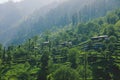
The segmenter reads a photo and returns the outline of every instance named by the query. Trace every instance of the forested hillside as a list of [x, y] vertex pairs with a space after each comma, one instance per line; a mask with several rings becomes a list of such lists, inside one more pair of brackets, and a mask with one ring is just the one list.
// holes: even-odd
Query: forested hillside
[[[45, 12], [40, 14], [42, 14], [43, 14], [48, 11], [48, 10], [52, 8], [54, 6], [51, 6], [51, 8], [49, 8], [49, 6], [54, 4], [55, 4], [54, 7], [59, 4], [56, 0], [49, 0], [49, 2], [46, 0], [42, 1], [44, 0], [23, 0], [20, 2], [16, 2], [18, 3], [13, 2], [13, 0], [9, 1], [11, 0], [7, 0], [8, 2], [2, 4], [1, 2], [0, 7], [0, 42], [3, 44], [8, 43], [6, 42], [10, 42], [8, 41], [13, 38], [14, 34], [16, 34], [18, 30], [16, 27], [18, 25], [19, 25], [20, 22], [24, 20], [28, 17], [35, 12], [36, 12], [34, 15], [36, 15], [37, 12], [38, 8], [40, 12]], [[46, 6], [46, 8], [45, 8], [44, 9], [48, 9], [47, 10], [47, 11], [43, 10], [43, 9], [43, 7], [44, 7]], [[39, 14], [41, 13], [38, 13]]]
[[[56, 0], [59, 2], [54, 2], [50, 4], [46, 5], [42, 7], [38, 6], [39, 3], [47, 3], [47, 1], [42, 1], [36, 0], [36, 3], [37, 3], [34, 7], [34, 3], [35, 3], [33, 0], [26, 0], [17, 5], [17, 10], [19, 10], [22, 15], [28, 14], [25, 12], [32, 13], [26, 16], [23, 16], [21, 20], [21, 17], [19, 21], [19, 19], [12, 20], [15, 18], [13, 17], [9, 19], [11, 20], [7, 19], [9, 22], [13, 21], [16, 23], [11, 25], [13, 26], [10, 29], [6, 30], [3, 31], [0, 35], [0, 42], [7, 46], [10, 44], [17, 44], [22, 43], [29, 38], [31, 38], [36, 35], [40, 35], [44, 32], [50, 29], [54, 31], [56, 30], [53, 28], [61, 28], [67, 25], [71, 24], [75, 25], [79, 22], [86, 22], [93, 19], [100, 17], [105, 16], [105, 14], [109, 11], [111, 11], [120, 7], [120, 1], [118, 0], [73, 0]], [[15, 12], [13, 12], [13, 15], [15, 15]], [[7, 22], [3, 21], [3, 22], [7, 24]], [[7, 28], [11, 26], [7, 25]], [[20, 5], [23, 6], [23, 7], [18, 6]], [[2, 25], [2, 27], [6, 26], [4, 25]], [[29, 6], [33, 4], [33, 6]], [[27, 3], [29, 2], [30, 4]], [[33, 13], [31, 12], [34, 11]], [[33, 8], [35, 7], [35, 9]], [[27, 7], [27, 11], [26, 9]], [[2, 24], [2, 22], [0, 23]], [[39, 7], [36, 7], [37, 6]], [[15, 22], [16, 21], [18, 22]]]
[[95, 19], [88, 21], [83, 22], [79, 21], [75, 24], [74, 25], [74, 21], [70, 24], [60, 29], [59, 28], [55, 29], [57, 31], [51, 32], [53, 31], [49, 30], [43, 33], [40, 37], [36, 35], [32, 38], [28, 39], [27, 41], [20, 45], [16, 46], [12, 45], [7, 48], [2, 46], [1, 44], [0, 49], [0, 80], [119, 80], [120, 78], [120, 9], [116, 10], [108, 13], [106, 16]]
[[[41, 16], [41, 14], [35, 15], [33, 13], [33, 16], [28, 17], [28, 19], [24, 21], [19, 25], [18, 34], [13, 36], [17, 36], [13, 39], [12, 38], [13, 43], [17, 42], [16, 44], [24, 42], [25, 40], [32, 37], [36, 35], [40, 35], [41, 33], [54, 27], [55, 28], [60, 28], [66, 25], [73, 23], [74, 25], [78, 23], [79, 22], [86, 22], [93, 19], [103, 16], [105, 16], [105, 14], [109, 11], [111, 11], [120, 7], [120, 1], [118, 0], [109, 0], [111, 1], [105, 0], [90, 0], [92, 1], [86, 0], [69, 0], [52, 9], [44, 16]], [[40, 11], [39, 13], [41, 13]], [[54, 29], [53, 30], [54, 32]]]

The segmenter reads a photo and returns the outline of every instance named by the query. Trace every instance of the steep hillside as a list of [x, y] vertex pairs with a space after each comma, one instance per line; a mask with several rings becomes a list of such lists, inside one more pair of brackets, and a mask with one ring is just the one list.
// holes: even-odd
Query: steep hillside
[[12, 45], [7, 48], [0, 45], [0, 79], [3, 80], [19, 80], [23, 79], [28, 80], [119, 80], [120, 78], [120, 9], [117, 10], [109, 13], [105, 16], [100, 18], [94, 19], [94, 20], [82, 23], [81, 22], [75, 25], [69, 25], [61, 29], [59, 29], [55, 32], [50, 32], [50, 31], [43, 33], [40, 37], [36, 36], [32, 38], [27, 40], [26, 42], [16, 46]]
[[[18, 44], [23, 42], [27, 39], [32, 37], [36, 35], [40, 35], [44, 31], [52, 29], [54, 31], [53, 27], [55, 28], [56, 26], [60, 28], [66, 25], [71, 24], [75, 25], [79, 22], [85, 22], [98, 17], [103, 16], [109, 11], [116, 9], [120, 7], [120, 1], [118, 0], [109, 0], [111, 1], [105, 0], [90, 0], [92, 1], [86, 0], [64, 0], [60, 1], [58, 0], [57, 2], [53, 0], [50, 1], [48, 4], [47, 1], [35, 0], [37, 1], [29, 0], [25, 0], [25, 1], [15, 4], [13, 2], [9, 2], [5, 4], [1, 5], [3, 10], [3, 14], [1, 15], [0, 22], [0, 42], [4, 44], [4, 45], [13, 44]], [[42, 4], [43, 2], [43, 6], [38, 4]], [[5, 7], [6, 4], [8, 7]], [[52, 4], [50, 2], [54, 2]], [[8, 3], [9, 5], [7, 5]], [[32, 5], [34, 6], [31, 6]], [[45, 5], [47, 6], [44, 6]], [[8, 9], [5, 9], [6, 8]]]
[[13, 41], [18, 42], [16, 41], [22, 42], [26, 39], [31, 37], [35, 35], [38, 35], [47, 30], [49, 30], [53, 27], [62, 27], [64, 26], [72, 23], [74, 25], [78, 22], [85, 22], [98, 17], [103, 16], [109, 11], [114, 10], [112, 9], [116, 9], [120, 7], [120, 1], [118, 0], [109, 0], [111, 1], [105, 0], [99, 0], [101, 1], [95, 0], [90, 0], [92, 1], [86, 0], [69, 0], [61, 4], [57, 7], [50, 10], [45, 16], [41, 16], [41, 14], [39, 14], [32, 16], [29, 17], [25, 20], [20, 23], [20, 25], [18, 25], [18, 32], [16, 36], [18, 37]]
[[20, 22], [24, 20], [26, 20], [27, 17], [36, 11], [35, 15], [36, 15], [38, 8], [40, 12], [45, 12], [42, 14], [46, 13], [48, 12], [46, 12], [42, 9], [41, 8], [45, 6], [48, 8], [45, 8], [49, 10], [50, 9], [46, 6], [54, 3], [57, 3], [58, 5], [58, 2], [54, 0], [49, 0], [49, 2], [48, 2], [45, 0], [44, 1], [40, 0], [24, 0], [18, 3], [15, 3], [11, 1], [1, 4], [0, 5], [0, 42], [4, 44], [4, 43], [9, 41], [9, 39], [10, 39], [14, 36], [12, 35], [18, 33], [15, 31], [19, 31], [15, 28], [14, 28], [17, 24], [18, 26]]

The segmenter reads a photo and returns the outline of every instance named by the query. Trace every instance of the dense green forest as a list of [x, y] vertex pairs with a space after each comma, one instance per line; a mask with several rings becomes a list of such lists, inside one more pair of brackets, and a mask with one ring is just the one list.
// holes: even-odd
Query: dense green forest
[[41, 35], [40, 36], [36, 36], [19, 45], [16, 46], [12, 45], [7, 47], [7, 48], [0, 45], [0, 80], [119, 80], [120, 78], [120, 9], [116, 10], [108, 13], [106, 16], [95, 19], [91, 21], [76, 23], [75, 25], [73, 19], [72, 23], [60, 29], [56, 29], [55, 31], [51, 30], [45, 32]]

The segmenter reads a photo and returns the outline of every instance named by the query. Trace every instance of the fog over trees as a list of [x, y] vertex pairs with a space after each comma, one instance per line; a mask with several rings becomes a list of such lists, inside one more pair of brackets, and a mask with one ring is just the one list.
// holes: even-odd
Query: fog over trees
[[120, 0], [24, 0], [19, 2], [15, 2], [8, 0], [10, 1], [0, 4], [0, 80], [119, 80], [120, 78]]
[[[96, 17], [104, 16], [107, 12], [116, 8], [119, 7], [119, 1], [117, 0], [110, 0], [112, 1], [104, 0], [99, 0], [101, 1], [94, 0], [88, 1], [90, 0], [56, 0], [58, 1], [54, 0], [26, 0], [16, 3], [14, 3], [10, 1], [6, 3], [2, 4], [0, 4], [0, 13], [1, 11], [0, 18], [0, 41], [5, 45], [10, 44], [17, 40], [19, 44], [27, 39], [39, 34], [41, 34], [41, 32], [44, 32], [47, 28], [51, 28], [55, 26], [61, 27], [59, 26], [64, 26], [71, 23], [74, 18], [77, 18], [73, 21], [79, 21], [84, 22], [93, 18], [98, 18]], [[26, 36], [20, 36], [24, 34], [26, 34]], [[34, 28], [34, 25], [36, 25], [36, 28]], [[17, 35], [17, 39], [16, 37]], [[115, 7], [112, 7], [113, 6]]]

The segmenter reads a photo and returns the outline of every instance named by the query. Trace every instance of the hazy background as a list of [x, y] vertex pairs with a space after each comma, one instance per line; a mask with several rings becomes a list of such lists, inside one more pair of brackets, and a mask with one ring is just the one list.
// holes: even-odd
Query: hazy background
[[[0, 3], [6, 3], [6, 2], [12, 1], [12, 2], [21, 2], [21, 1], [25, 1], [25, 0], [0, 0]], [[47, 0], [48, 3], [53, 2], [53, 1], [57, 1], [60, 2], [60, 1], [63, 1], [63, 0]], [[39, 0], [39, 1], [43, 1], [44, 2], [44, 0]], [[35, 1], [35, 0], [34, 1]], [[64, 0], [65, 1], [65, 0]]]
[[14, 38], [14, 33], [15, 35], [18, 31], [19, 32], [20, 27], [18, 30], [17, 26], [23, 22], [28, 18], [31, 16], [36, 15], [37, 17], [39, 13], [39, 15], [44, 15], [46, 13], [51, 9], [57, 6], [62, 2], [66, 1], [64, 0], [0, 0], [0, 43], [6, 44], [6, 43], [10, 41], [13, 36]]
[[[38, 35], [38, 36], [44, 32], [53, 28], [61, 28], [72, 23], [74, 21], [75, 23], [80, 22], [85, 22], [90, 20], [96, 18], [106, 15], [108, 11], [111, 11], [115, 9], [120, 7], [120, 1], [118, 0], [21, 0], [23, 1], [18, 0], [0, 0], [0, 39], [0, 43], [4, 44], [2, 45], [14, 44], [18, 44], [23, 42], [29, 38], [34, 37], [32, 36]], [[17, 4], [16, 2], [17, 1]]]
[[0, 3], [4, 3], [9, 1], [18, 2], [23, 1], [21, 0], [0, 0]]

